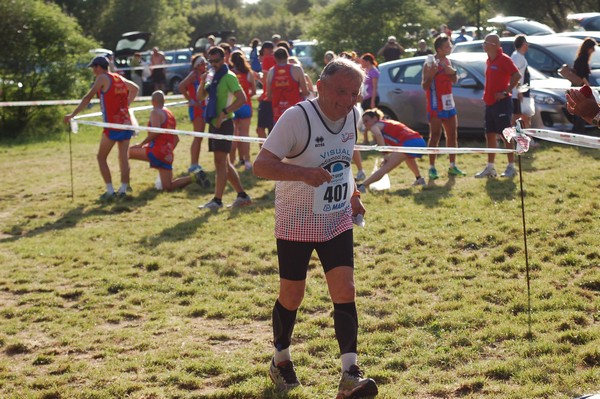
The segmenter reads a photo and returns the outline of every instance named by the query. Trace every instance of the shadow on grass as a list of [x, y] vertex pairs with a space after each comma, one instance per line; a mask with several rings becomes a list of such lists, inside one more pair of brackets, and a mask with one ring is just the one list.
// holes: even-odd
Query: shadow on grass
[[444, 199], [452, 196], [451, 191], [456, 183], [456, 176], [448, 176], [448, 180], [442, 185], [440, 181], [438, 180], [429, 181], [427, 185], [419, 192], [413, 196], [415, 204], [419, 204], [429, 208], [433, 208], [439, 206], [439, 202]]
[[405, 198], [412, 198], [415, 203], [429, 208], [433, 208], [439, 206], [439, 202], [443, 199], [452, 196], [451, 192], [456, 182], [456, 176], [449, 176], [447, 181], [442, 185], [440, 180], [436, 181], [429, 181], [426, 186], [416, 192], [414, 188], [404, 188], [393, 191], [390, 191], [390, 194], [399, 196]]
[[165, 242], [174, 242], [183, 241], [192, 237], [199, 228], [213, 217], [222, 212], [229, 212], [228, 218], [232, 219], [245, 212], [255, 212], [260, 210], [273, 208], [274, 191], [269, 191], [262, 196], [254, 199], [251, 205], [246, 207], [228, 209], [224, 207], [218, 211], [212, 211], [205, 209], [197, 209], [197, 216], [192, 219], [184, 221], [164, 230], [156, 235], [142, 238], [139, 243], [144, 246], [153, 247]]
[[61, 217], [54, 221], [46, 223], [40, 227], [27, 231], [27, 222], [22, 223], [12, 226], [5, 233], [11, 235], [11, 237], [0, 239], [0, 243], [13, 242], [23, 238], [29, 238], [49, 232], [71, 228], [76, 226], [82, 221], [91, 217], [103, 216], [126, 212], [130, 212], [134, 209], [144, 206], [158, 195], [158, 191], [152, 188], [141, 192], [135, 197], [128, 197], [124, 199], [105, 203], [96, 200], [94, 208], [84, 204], [78, 205], [74, 208], [68, 211]]
[[500, 202], [513, 200], [519, 196], [519, 190], [517, 186], [519, 182], [519, 175], [513, 178], [488, 178], [485, 186], [487, 192], [491, 200]]

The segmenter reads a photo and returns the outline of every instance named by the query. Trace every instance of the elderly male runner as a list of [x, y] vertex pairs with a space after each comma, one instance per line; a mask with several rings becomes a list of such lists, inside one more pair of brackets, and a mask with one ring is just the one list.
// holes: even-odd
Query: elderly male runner
[[[96, 78], [91, 88], [74, 111], [64, 117], [64, 121], [68, 122], [86, 107], [95, 95], [99, 96], [104, 122], [118, 124], [131, 125], [131, 121], [128, 107], [137, 95], [139, 89], [136, 84], [115, 73], [109, 72], [109, 60], [103, 56], [97, 56], [89, 64]], [[133, 130], [121, 130], [105, 128], [100, 143], [97, 158], [101, 174], [106, 185], [106, 192], [100, 196], [100, 201], [109, 201], [115, 198], [125, 198], [129, 185], [130, 171], [128, 160], [128, 150], [130, 140], [133, 134]], [[119, 160], [121, 175], [121, 185], [116, 194], [114, 190], [111, 175], [107, 160], [109, 154], [115, 144], [118, 146]]]
[[379, 392], [374, 380], [362, 377], [362, 372], [357, 363], [357, 345], [358, 319], [355, 301], [352, 216], [366, 213], [352, 177], [351, 161], [357, 134], [358, 111], [355, 107], [365, 74], [358, 65], [342, 58], [337, 58], [326, 65], [317, 84], [318, 95], [316, 99], [302, 102], [286, 111], [279, 120], [260, 151], [254, 164], [254, 172], [257, 176], [276, 180], [275, 212], [276, 216], [275, 230], [279, 263], [280, 285], [279, 295], [273, 310], [274, 356], [270, 364], [270, 376], [279, 390], [287, 390], [300, 385], [291, 360], [290, 345], [297, 312], [304, 296], [308, 265], [312, 252], [316, 250], [322, 264], [334, 310], [334, 328], [341, 354], [342, 372], [337, 399], [375, 396]]

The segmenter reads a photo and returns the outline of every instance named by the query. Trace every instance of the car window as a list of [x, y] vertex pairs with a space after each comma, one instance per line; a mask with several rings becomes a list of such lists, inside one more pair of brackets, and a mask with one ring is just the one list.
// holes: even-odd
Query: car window
[[473, 75], [471, 74], [464, 68], [461, 65], [453, 64], [453, 67], [456, 69], [457, 73], [457, 80], [458, 81], [453, 84], [454, 87], [460, 87], [463, 80], [468, 78], [475, 79]]
[[177, 57], [176, 63], [185, 63], [190, 62], [190, 58], [189, 54], [178, 54]]
[[410, 84], [414, 84], [421, 85], [422, 76], [422, 64], [418, 63], [416, 64], [411, 64], [393, 67], [389, 69], [390, 80], [395, 83]]
[[166, 62], [170, 64], [171, 63], [172, 63], [174, 58], [173, 55], [169, 54], [167, 55], [165, 55]]
[[526, 58], [529, 65], [541, 71], [545, 71], [547, 74], [549, 71], [553, 71], [559, 68], [563, 64], [560, 64], [556, 61], [548, 54], [540, 49], [536, 47], [530, 46], [526, 54]]
[[477, 43], [474, 43], [462, 44], [454, 46], [453, 51], [454, 52], [483, 52], [482, 46], [481, 42]]
[[600, 17], [594, 17], [588, 22], [586, 26], [586, 30], [593, 31], [600, 31]]
[[295, 44], [294, 48], [294, 52], [296, 56], [301, 57], [305, 57], [310, 56], [310, 50], [308, 46], [296, 46]]

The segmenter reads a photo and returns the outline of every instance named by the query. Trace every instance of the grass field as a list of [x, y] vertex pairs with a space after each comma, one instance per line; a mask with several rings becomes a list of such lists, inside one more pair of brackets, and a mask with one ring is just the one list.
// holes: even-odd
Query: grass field
[[[82, 126], [73, 139], [73, 173], [75, 197], [71, 198], [68, 137], [43, 142], [0, 145], [1, 192], [0, 201], [0, 398], [334, 398], [339, 377], [338, 351], [333, 332], [332, 310], [317, 257], [311, 261], [307, 294], [299, 313], [292, 349], [302, 387], [285, 395], [276, 395], [266, 374], [272, 353], [270, 315], [278, 290], [277, 262], [273, 232], [273, 183], [240, 171], [244, 184], [255, 203], [248, 208], [210, 213], [196, 208], [212, 198], [212, 192], [193, 185], [173, 194], [154, 190], [155, 172], [140, 162], [132, 162], [133, 198], [105, 206], [95, 201], [104, 190], [95, 159], [100, 129]], [[355, 230], [355, 247], [360, 361], [368, 376], [378, 380], [381, 398], [570, 398], [600, 390], [600, 155], [599, 151], [544, 143], [522, 158], [531, 281], [531, 336], [529, 332], [527, 285], [518, 179], [477, 180], [471, 176], [485, 165], [485, 155], [459, 155], [459, 165], [470, 176], [450, 180], [445, 176], [425, 189], [410, 187], [413, 178], [404, 165], [391, 173], [392, 190], [362, 195], [367, 209], [365, 228]], [[176, 152], [175, 173], [183, 172], [189, 163], [189, 137], [183, 137]], [[202, 163], [208, 171], [215, 170], [203, 142]], [[116, 151], [109, 157], [114, 179], [118, 183]], [[366, 169], [370, 171], [377, 154], [365, 154]], [[223, 202], [230, 203], [236, 196], [228, 187]], [[503, 169], [507, 157], [498, 155], [497, 170]], [[482, 142], [462, 142], [462, 146], [481, 147]], [[438, 160], [439, 169], [445, 170], [447, 157]], [[175, 113], [184, 122], [185, 108]], [[190, 130], [189, 123], [181, 122], [179, 128]], [[418, 163], [425, 174], [426, 159]]]

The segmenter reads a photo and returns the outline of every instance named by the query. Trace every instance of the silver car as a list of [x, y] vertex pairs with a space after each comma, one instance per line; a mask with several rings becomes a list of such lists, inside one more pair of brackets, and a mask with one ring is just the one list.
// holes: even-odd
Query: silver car
[[[380, 64], [380, 77], [378, 83], [378, 91], [380, 99], [379, 107], [387, 116], [400, 121], [419, 132], [429, 132], [425, 93], [421, 86], [422, 70], [426, 57], [413, 57], [415, 58], [402, 59]], [[483, 93], [487, 55], [483, 53], [453, 53], [448, 57], [457, 70], [458, 80], [453, 86], [453, 94], [458, 115], [458, 124], [459, 132], [482, 132], [484, 128], [484, 110]], [[531, 81], [531, 96], [534, 98], [536, 113], [532, 119], [532, 127], [548, 129], [571, 129], [571, 123], [567, 116], [564, 93], [570, 84], [564, 79], [549, 78], [530, 67]]]

